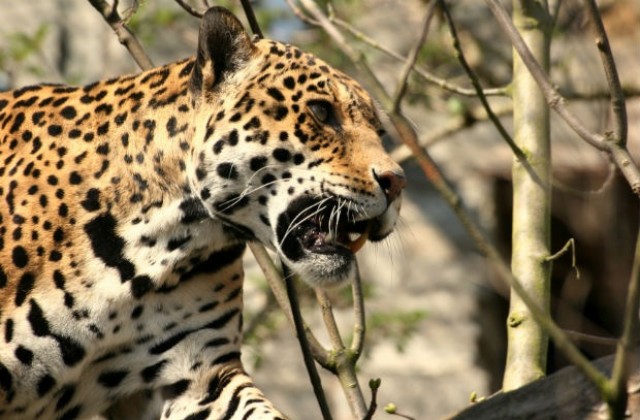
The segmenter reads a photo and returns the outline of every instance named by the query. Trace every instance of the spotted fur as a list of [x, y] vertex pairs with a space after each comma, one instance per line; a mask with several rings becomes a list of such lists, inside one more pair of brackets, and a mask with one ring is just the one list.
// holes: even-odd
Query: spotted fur
[[404, 180], [401, 170], [383, 151], [379, 136], [381, 127], [371, 98], [355, 81], [295, 47], [268, 40], [252, 41], [234, 16], [222, 8], [213, 8], [203, 17], [197, 56], [138, 74], [98, 82], [82, 87], [40, 84], [0, 94], [0, 418], [83, 419], [104, 411], [118, 412], [126, 402], [147, 394], [161, 400], [162, 419], [283, 418], [244, 372], [240, 359], [243, 273], [241, 260], [247, 240], [260, 240], [314, 285], [335, 284], [348, 279], [354, 264], [343, 229], [368, 234], [371, 239], [383, 239], [394, 227]]

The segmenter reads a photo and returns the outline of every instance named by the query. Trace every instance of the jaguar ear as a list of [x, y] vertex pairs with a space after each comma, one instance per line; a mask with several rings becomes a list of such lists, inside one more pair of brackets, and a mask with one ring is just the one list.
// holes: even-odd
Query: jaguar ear
[[227, 75], [241, 68], [244, 63], [249, 60], [255, 49], [251, 39], [238, 19], [227, 9], [220, 7], [211, 7], [203, 16], [200, 24], [197, 57], [196, 62], [191, 75], [190, 88], [193, 93], [198, 94], [210, 90], [224, 80]]

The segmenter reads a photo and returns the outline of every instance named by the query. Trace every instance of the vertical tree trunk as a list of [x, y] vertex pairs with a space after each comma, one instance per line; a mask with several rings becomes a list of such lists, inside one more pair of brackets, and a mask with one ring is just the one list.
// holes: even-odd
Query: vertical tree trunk
[[[549, 310], [551, 264], [548, 260], [550, 239], [550, 172], [551, 164], [549, 122], [549, 109], [542, 93], [515, 51], [513, 55], [513, 94], [515, 142], [523, 152], [525, 161], [515, 160], [512, 167], [513, 191], [512, 271], [541, 308]], [[508, 338], [508, 347], [503, 389], [511, 390], [533, 381], [545, 375], [548, 337], [534, 320], [521, 299], [512, 290], [509, 316], [507, 320]], [[539, 63], [547, 71], [549, 62], [550, 24], [547, 0], [513, 0], [513, 20], [516, 27]]]

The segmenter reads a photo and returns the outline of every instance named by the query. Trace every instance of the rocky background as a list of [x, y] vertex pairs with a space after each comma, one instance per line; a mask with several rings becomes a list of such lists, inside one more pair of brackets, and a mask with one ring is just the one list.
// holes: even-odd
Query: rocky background
[[[472, 392], [484, 397], [499, 388], [504, 350], [504, 319], [508, 289], [498, 283], [445, 202], [438, 197], [402, 147], [391, 144], [395, 156], [402, 161], [410, 179], [398, 232], [383, 244], [366, 246], [359, 259], [367, 292], [368, 336], [365, 355], [359, 365], [359, 378], [366, 395], [369, 378], [382, 378], [378, 405], [396, 404], [400, 411], [420, 419], [437, 419], [468, 406]], [[0, 90], [42, 81], [80, 84], [137, 71], [135, 63], [87, 0], [42, 0], [31, 2], [0, 0]], [[507, 253], [509, 249], [509, 187], [511, 156], [492, 126], [479, 120], [460, 124], [461, 119], [474, 115], [478, 104], [424, 86], [424, 82], [412, 78], [409, 103], [404, 109], [473, 214]], [[571, 236], [583, 232], [585, 244], [614, 241], [622, 251], [607, 264], [592, 265], [604, 255], [594, 244], [577, 248], [584, 274], [579, 280], [565, 262], [558, 263], [554, 309], [566, 326], [604, 335], [616, 334], [616, 318], [625, 287], [600, 287], [601, 283], [624, 285], [629, 266], [623, 251], [636, 221], [625, 187], [614, 183], [605, 196], [575, 199], [560, 192], [554, 195], [559, 247]], [[308, 419], [320, 417], [294, 335], [281, 316], [271, 306], [261, 273], [248, 254], [247, 293], [247, 325], [250, 330], [243, 356], [259, 385], [291, 418]], [[349, 22], [391, 50], [406, 55], [418, 33], [427, 2], [419, 0], [354, 0], [335, 4]], [[198, 22], [169, 0], [147, 0], [130, 24], [157, 65], [194, 53]], [[591, 39], [586, 37], [578, 2], [568, 1], [558, 22], [567, 35], [553, 42], [554, 80], [572, 92], [600, 92], [604, 84]], [[499, 86], [510, 80], [509, 48], [482, 2], [460, 0], [453, 8], [470, 61], [488, 84]], [[553, 130], [556, 177], [579, 188], [597, 187], [607, 175], [606, 159], [583, 145], [557, 120]], [[640, 85], [638, 49], [640, 0], [621, 0], [603, 3], [624, 85]], [[296, 20], [281, 0], [257, 2], [270, 37], [290, 41], [314, 51], [338, 67], [346, 63], [322, 37]], [[445, 27], [434, 22], [425, 51], [425, 60], [438, 66], [428, 69], [467, 86], [465, 76], [456, 68]], [[393, 91], [402, 64], [356, 42], [389, 91]], [[338, 381], [323, 373], [323, 383], [338, 420], [351, 418]], [[580, 101], [577, 105], [596, 129], [607, 124], [606, 101]], [[346, 337], [351, 324], [348, 294], [335, 291], [336, 313]], [[630, 100], [630, 143], [638, 142], [639, 105], [635, 99]], [[322, 331], [318, 308], [309, 302], [304, 312], [315, 331]], [[613, 348], [590, 347], [593, 357], [612, 352]], [[494, 100], [495, 107], [508, 111], [507, 100]], [[561, 357], [551, 357], [552, 369], [562, 365]], [[582, 313], [589, 308], [602, 318]], [[391, 418], [380, 410], [375, 418]]]

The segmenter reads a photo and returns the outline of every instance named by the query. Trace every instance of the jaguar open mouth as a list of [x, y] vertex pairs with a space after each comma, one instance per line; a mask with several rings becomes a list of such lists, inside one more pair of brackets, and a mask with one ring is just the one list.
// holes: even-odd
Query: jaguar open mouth
[[373, 224], [372, 220], [359, 220], [355, 211], [342, 200], [331, 198], [315, 200], [310, 197], [303, 197], [291, 203], [278, 219], [277, 234], [280, 248], [288, 259], [295, 262], [309, 254], [317, 254], [341, 256], [349, 258], [360, 250], [369, 237], [369, 233]]
[[309, 220], [302, 223], [293, 230], [294, 237], [297, 237], [302, 246], [311, 252], [320, 253], [331, 253], [336, 252], [336, 248], [341, 247], [349, 249], [354, 254], [359, 251], [367, 240], [370, 225], [369, 221], [356, 222], [354, 223], [342, 220], [338, 220], [331, 226], [331, 217], [323, 213], [315, 216]]

